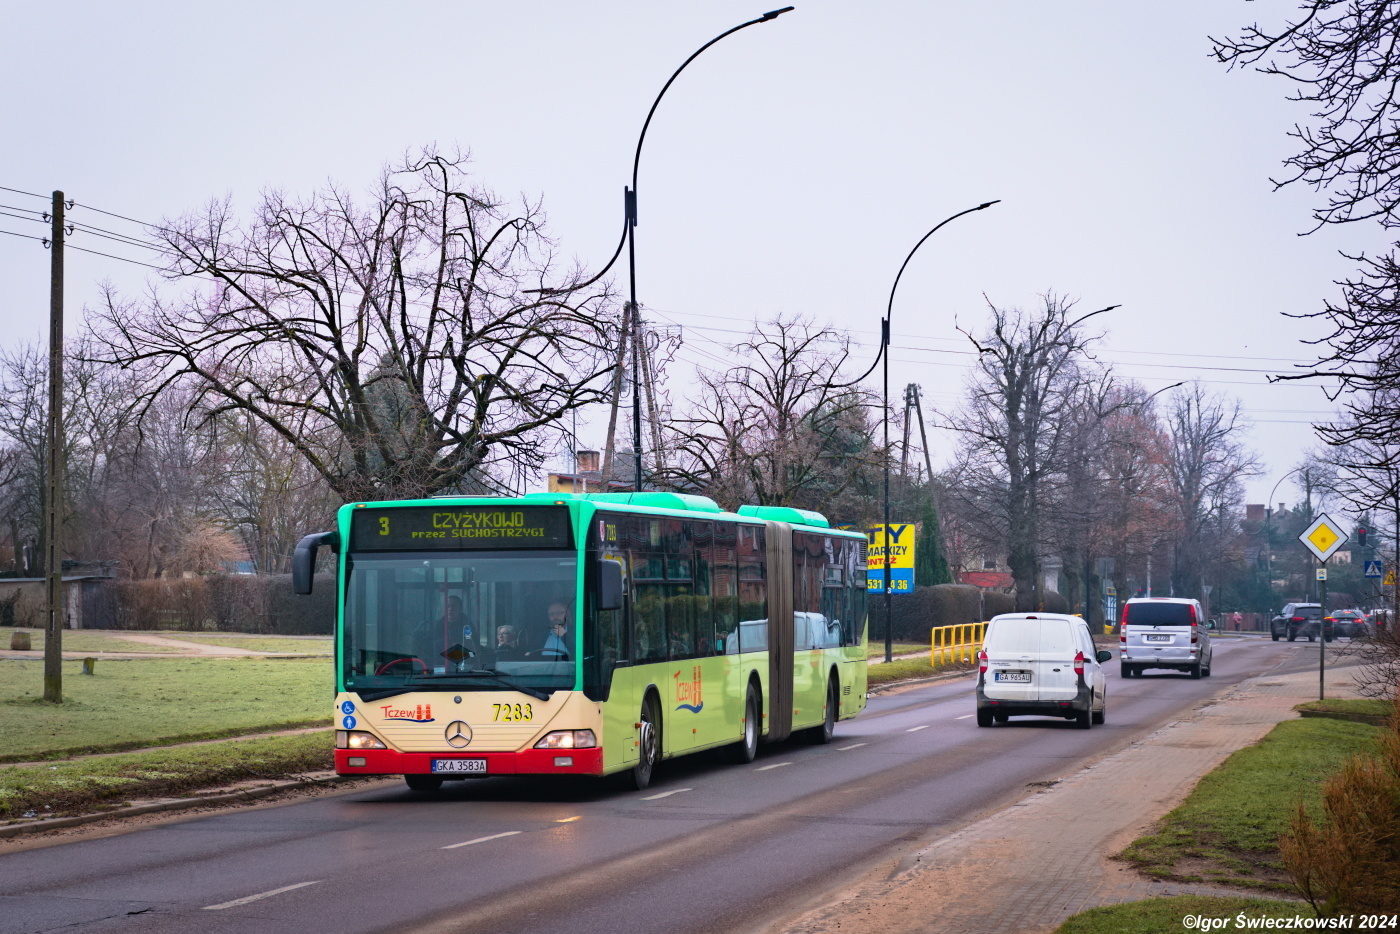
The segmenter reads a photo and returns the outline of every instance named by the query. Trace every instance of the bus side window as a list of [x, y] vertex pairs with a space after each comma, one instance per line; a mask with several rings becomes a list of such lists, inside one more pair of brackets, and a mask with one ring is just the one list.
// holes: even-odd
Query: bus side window
[[711, 565], [711, 585], [713, 614], [718, 650], [726, 654], [737, 654], [739, 650], [739, 635], [737, 629], [739, 618], [738, 596], [739, 592], [738, 571], [736, 557], [736, 522], [720, 522], [715, 523]]

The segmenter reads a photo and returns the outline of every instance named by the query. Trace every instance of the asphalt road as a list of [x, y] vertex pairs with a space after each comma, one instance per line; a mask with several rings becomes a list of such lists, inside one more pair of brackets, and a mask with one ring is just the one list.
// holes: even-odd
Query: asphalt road
[[290, 804], [228, 811], [115, 835], [0, 855], [0, 934], [60, 931], [183, 934], [195, 929], [223, 934], [367, 934], [371, 932], [529, 932], [535, 934], [746, 932], [816, 903], [874, 864], [928, 845], [933, 839], [1020, 797], [1030, 783], [1066, 776], [1088, 760], [1131, 743], [1247, 676], [1316, 666], [1317, 645], [1250, 638], [1217, 640], [1214, 677], [1198, 680], [1164, 671], [1125, 681], [1109, 663], [1107, 723], [1085, 732], [1062, 720], [1019, 718], [989, 730], [975, 727], [971, 677], [879, 694], [857, 720], [841, 722], [830, 746], [808, 746], [795, 741], [764, 748], [751, 766], [733, 766], [706, 755], [664, 763], [648, 791], [625, 793], [585, 783], [500, 778], [447, 784], [439, 795], [413, 794], [396, 781]]

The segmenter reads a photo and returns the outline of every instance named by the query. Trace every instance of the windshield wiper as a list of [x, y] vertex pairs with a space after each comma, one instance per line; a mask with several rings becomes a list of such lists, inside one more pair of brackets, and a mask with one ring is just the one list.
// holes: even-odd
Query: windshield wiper
[[362, 692], [358, 693], [362, 701], [369, 702], [390, 697], [412, 692], [417, 689], [410, 687], [397, 687], [372, 691]]
[[531, 696], [541, 700], [548, 700], [551, 696], [535, 688], [515, 684], [500, 677], [503, 673], [493, 669], [473, 669], [467, 671], [439, 674], [423, 675], [413, 678], [410, 683], [421, 681], [425, 679], [432, 680], [450, 681], [454, 679], [466, 678], [476, 680], [486, 680], [493, 684]]

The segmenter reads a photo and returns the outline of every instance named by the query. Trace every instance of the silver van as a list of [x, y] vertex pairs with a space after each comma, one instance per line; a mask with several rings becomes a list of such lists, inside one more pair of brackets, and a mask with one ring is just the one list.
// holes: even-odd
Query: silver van
[[1005, 722], [1009, 716], [1030, 715], [1061, 717], [1075, 721], [1083, 730], [1104, 722], [1106, 711], [1106, 680], [1101, 664], [1112, 659], [1112, 652], [1095, 648], [1086, 623], [1081, 617], [1049, 613], [1017, 613], [996, 616], [990, 621], [979, 655], [979, 674], [976, 691], [977, 726], [986, 727]]
[[1189, 672], [1193, 678], [1208, 677], [1211, 673], [1213, 653], [1211, 640], [1199, 602], [1193, 599], [1148, 597], [1129, 599], [1123, 606], [1120, 629], [1120, 649], [1121, 673], [1123, 677], [1140, 677], [1144, 669], [1157, 668]]

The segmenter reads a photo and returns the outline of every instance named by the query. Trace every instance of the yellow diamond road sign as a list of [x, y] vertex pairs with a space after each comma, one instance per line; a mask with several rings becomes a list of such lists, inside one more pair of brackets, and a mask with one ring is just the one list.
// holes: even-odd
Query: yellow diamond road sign
[[1326, 562], [1348, 539], [1348, 535], [1340, 526], [1325, 515], [1320, 516], [1299, 536], [1299, 540], [1321, 561]]

